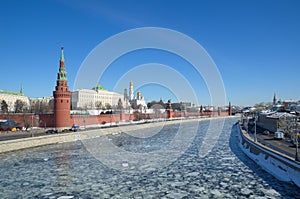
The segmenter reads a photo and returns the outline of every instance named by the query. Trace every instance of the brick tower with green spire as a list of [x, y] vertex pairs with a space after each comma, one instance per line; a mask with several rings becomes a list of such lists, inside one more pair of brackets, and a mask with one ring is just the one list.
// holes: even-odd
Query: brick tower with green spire
[[69, 129], [70, 127], [70, 101], [71, 93], [68, 89], [67, 75], [64, 64], [64, 49], [65, 48], [61, 47], [61, 53], [59, 70], [56, 83], [55, 91], [53, 91], [54, 101], [54, 111], [55, 123], [55, 127], [59, 130]]

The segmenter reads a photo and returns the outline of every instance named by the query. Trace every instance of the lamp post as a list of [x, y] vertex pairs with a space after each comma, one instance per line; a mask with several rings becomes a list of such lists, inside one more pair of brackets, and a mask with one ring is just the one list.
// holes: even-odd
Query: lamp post
[[31, 125], [31, 136], [34, 137], [33, 128], [33, 117], [35, 116], [31, 115], [31, 120], [32, 118]]
[[296, 145], [295, 158], [296, 161], [299, 161], [298, 154], [298, 131], [296, 131], [296, 136], [295, 141], [296, 139]]
[[132, 118], [131, 120], [131, 104], [129, 107], [129, 120], [131, 123]]
[[256, 113], [255, 118], [255, 122], [254, 120], [255, 128], [254, 137], [254, 141], [257, 142], [257, 119], [258, 117]]
[[296, 143], [295, 157], [295, 161], [299, 161], [298, 154], [298, 144], [299, 146], [298, 141], [298, 136], [297, 121], [297, 116], [295, 119], [295, 129], [296, 127], [295, 134], [296, 134], [295, 137], [295, 143], [296, 141], [295, 145]]
[[87, 110], [86, 108], [84, 114], [83, 119], [84, 125], [84, 129], [86, 129], [86, 116]]
[[111, 107], [110, 116], [110, 128], [112, 125], [112, 117], [113, 111], [112, 113], [112, 109]]
[[35, 116], [31, 115], [31, 120], [32, 118], [31, 123], [31, 129], [33, 129], [33, 117]]

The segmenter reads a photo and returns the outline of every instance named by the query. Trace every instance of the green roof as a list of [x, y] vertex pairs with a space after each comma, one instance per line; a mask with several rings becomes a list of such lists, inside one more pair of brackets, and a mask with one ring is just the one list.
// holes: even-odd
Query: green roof
[[6, 94], [13, 95], [24, 96], [24, 94], [19, 92], [8, 91], [0, 90], [0, 94]]
[[105, 90], [104, 87], [103, 87], [98, 83], [96, 87], [92, 88], [97, 91], [101, 90]]

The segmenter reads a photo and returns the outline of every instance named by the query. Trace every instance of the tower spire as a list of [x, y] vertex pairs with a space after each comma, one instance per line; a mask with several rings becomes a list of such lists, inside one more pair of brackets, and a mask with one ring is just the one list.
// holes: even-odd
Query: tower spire
[[63, 62], [64, 62], [64, 47], [62, 45], [61, 50], [61, 54], [60, 61]]
[[62, 45], [61, 50], [60, 63], [59, 71], [64, 70], [65, 70], [64, 67], [65, 69], [64, 64], [64, 48]]
[[20, 90], [20, 94], [23, 95], [23, 87], [21, 83]]
[[62, 45], [61, 49], [60, 64], [59, 69], [58, 76], [57, 80], [59, 81], [63, 81], [67, 80], [67, 74], [65, 69], [64, 60], [64, 48]]

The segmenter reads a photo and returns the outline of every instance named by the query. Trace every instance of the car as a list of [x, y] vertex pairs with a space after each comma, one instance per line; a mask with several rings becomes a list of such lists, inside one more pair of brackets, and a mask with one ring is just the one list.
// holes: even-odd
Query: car
[[75, 132], [79, 130], [81, 128], [79, 126], [73, 125], [71, 129], [69, 130]]
[[274, 133], [274, 139], [280, 140], [284, 139], [284, 133], [282, 131], [278, 131]]
[[267, 130], [265, 130], [265, 132], [264, 130], [262, 134], [265, 135], [270, 135], [270, 132]]
[[54, 133], [58, 133], [58, 131], [53, 129], [50, 129], [46, 131], [46, 133], [53, 134]]

